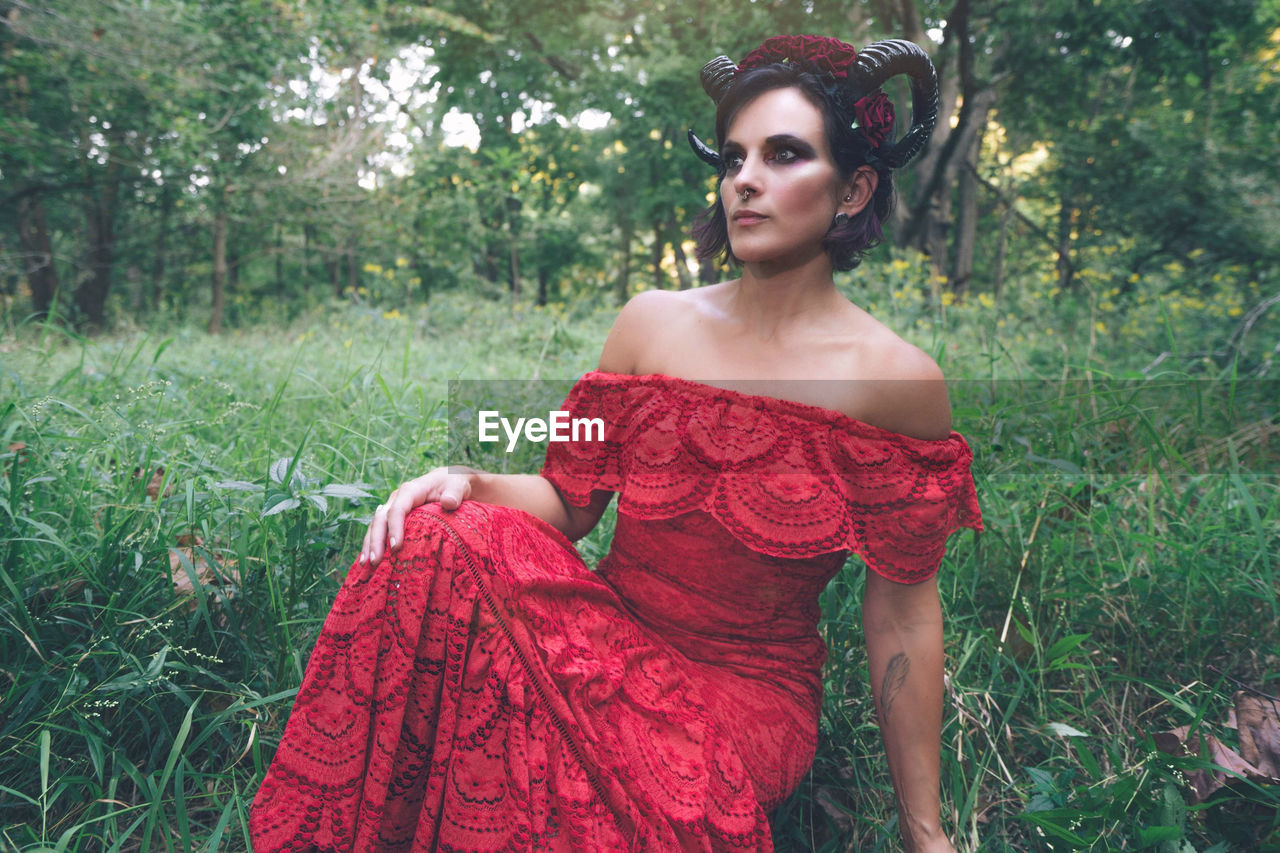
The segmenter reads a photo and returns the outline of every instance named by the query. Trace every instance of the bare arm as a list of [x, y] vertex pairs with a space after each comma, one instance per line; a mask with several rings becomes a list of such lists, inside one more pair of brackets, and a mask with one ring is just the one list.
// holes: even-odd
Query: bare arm
[[868, 569], [863, 610], [863, 625], [869, 660], [871, 685], [898, 805], [900, 833], [907, 851], [955, 851], [940, 825], [940, 745], [943, 691], [943, 634], [941, 608], [935, 579], [916, 584], [895, 583]]
[[[611, 493], [597, 492], [588, 506], [578, 507], [568, 502], [550, 481], [538, 475], [496, 474], [455, 466], [451, 468], [438, 468], [421, 477], [403, 483], [375, 513], [365, 537], [359, 562], [377, 562], [386, 551], [396, 552], [403, 543], [404, 517], [418, 505], [436, 501], [446, 510], [455, 510], [467, 499], [524, 510], [557, 528], [571, 540], [579, 539], [594, 528], [611, 498]], [[601, 355], [599, 369], [606, 372], [632, 373], [638, 354], [652, 338], [652, 330], [660, 326], [666, 301], [662, 295], [643, 294], [634, 298], [622, 309], [611, 330]]]
[[377, 562], [386, 551], [395, 552], [402, 546], [404, 518], [411, 510], [424, 503], [439, 502], [445, 510], [455, 510], [467, 499], [523, 510], [547, 522], [574, 541], [592, 530], [612, 497], [612, 493], [597, 492], [588, 507], [578, 507], [568, 502], [550, 481], [539, 475], [495, 474], [455, 466], [451, 468], [438, 468], [421, 477], [403, 483], [376, 512], [365, 537], [359, 562]]

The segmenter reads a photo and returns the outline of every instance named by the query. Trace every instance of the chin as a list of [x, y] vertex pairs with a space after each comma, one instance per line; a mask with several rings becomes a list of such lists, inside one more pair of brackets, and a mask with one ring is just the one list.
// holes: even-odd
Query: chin
[[786, 250], [770, 250], [766, 248], [744, 245], [740, 247], [730, 244], [730, 250], [735, 258], [742, 264], [765, 264], [773, 266], [796, 267], [806, 265], [821, 256], [825, 256], [825, 252], [820, 249], [816, 251], [803, 251], [794, 249]]

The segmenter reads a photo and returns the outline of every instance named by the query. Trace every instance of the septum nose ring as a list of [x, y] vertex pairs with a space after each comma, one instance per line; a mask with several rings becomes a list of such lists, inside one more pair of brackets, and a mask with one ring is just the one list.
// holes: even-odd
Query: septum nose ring
[[748, 188], [738, 194], [740, 201], [745, 203], [749, 198], [753, 190]]

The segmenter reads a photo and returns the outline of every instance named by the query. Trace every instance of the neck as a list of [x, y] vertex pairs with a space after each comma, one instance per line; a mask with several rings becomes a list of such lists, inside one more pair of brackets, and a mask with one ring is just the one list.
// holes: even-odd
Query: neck
[[828, 314], [843, 299], [835, 287], [829, 258], [823, 253], [804, 264], [782, 268], [767, 264], [748, 263], [744, 265], [743, 275], [736, 284], [732, 298], [733, 311], [749, 332], [762, 339], [775, 338], [798, 320], [812, 327], [814, 317]]

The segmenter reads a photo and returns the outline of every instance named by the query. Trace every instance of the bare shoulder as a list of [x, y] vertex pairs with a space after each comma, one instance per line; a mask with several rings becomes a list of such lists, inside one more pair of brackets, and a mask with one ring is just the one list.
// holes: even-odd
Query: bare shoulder
[[651, 372], [645, 369], [648, 354], [656, 349], [661, 350], [664, 339], [678, 338], [682, 331], [682, 327], [691, 321], [706, 296], [702, 292], [712, 288], [700, 288], [688, 291], [651, 290], [642, 292], [631, 298], [623, 307], [614, 322], [602, 351], [598, 370], [611, 373], [630, 374]]
[[887, 429], [917, 438], [931, 440], [945, 439], [950, 435], [952, 426], [950, 403], [945, 379], [941, 369], [930, 355], [885, 328], [873, 335], [869, 346], [865, 348], [864, 376], [871, 379], [860, 403], [874, 413], [874, 419], [863, 418]]

